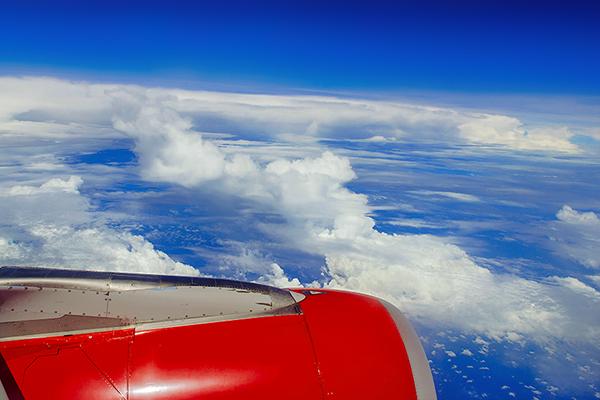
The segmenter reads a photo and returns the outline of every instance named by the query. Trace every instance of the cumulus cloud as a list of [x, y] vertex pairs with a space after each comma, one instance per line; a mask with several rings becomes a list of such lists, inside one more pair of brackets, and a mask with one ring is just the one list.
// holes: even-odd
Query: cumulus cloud
[[590, 226], [600, 226], [600, 218], [593, 212], [579, 212], [567, 205], [564, 205], [557, 213], [557, 218], [561, 221], [571, 224], [575, 225]]
[[271, 285], [278, 287], [292, 288], [297, 287], [303, 287], [302, 283], [296, 278], [291, 279], [287, 276], [282, 268], [276, 263], [272, 263], [270, 271], [262, 276], [258, 281], [258, 282]]
[[474, 115], [467, 121], [459, 125], [459, 131], [461, 136], [467, 140], [474, 143], [489, 144], [497, 144], [521, 150], [559, 150], [567, 152], [576, 152], [579, 148], [569, 140], [573, 135], [567, 127], [539, 127], [527, 130], [520, 120], [511, 116], [499, 115], [480, 114]]
[[13, 186], [4, 189], [0, 196], [0, 212], [4, 217], [0, 224], [0, 265], [22, 265], [79, 269], [198, 275], [196, 269], [173, 260], [142, 237], [113, 229], [94, 217], [87, 201], [79, 192], [79, 188], [83, 181], [79, 176], [72, 176], [67, 179], [53, 178], [38, 186], [30, 185]]
[[140, 156], [140, 161], [144, 178], [152, 180], [160, 180], [176, 182], [186, 186], [193, 186], [208, 180], [220, 178], [225, 171], [225, 160], [223, 154], [213, 143], [203, 140], [202, 135], [190, 133], [192, 125], [190, 121], [180, 117], [178, 113], [168, 107], [158, 105], [148, 104], [135, 100], [124, 99], [121, 93], [114, 93], [118, 105], [126, 105], [125, 112], [118, 112], [113, 118], [114, 128], [136, 139], [136, 151]]
[[[519, 341], [523, 334], [590, 339], [599, 337], [598, 323], [593, 316], [577, 315], [576, 308], [595, 300], [563, 285], [550, 285], [508, 275], [497, 275], [478, 265], [459, 247], [429, 235], [392, 235], [376, 231], [366, 196], [350, 191], [345, 185], [356, 177], [348, 159], [326, 151], [319, 156], [293, 160], [278, 159], [262, 164], [247, 157], [224, 152], [203, 139], [183, 116], [151, 106], [146, 110], [143, 103], [134, 113], [119, 117], [114, 125], [136, 139], [136, 149], [142, 162], [142, 173], [149, 179], [181, 184], [188, 187], [209, 188], [252, 199], [285, 217], [287, 224], [281, 228], [273, 227], [273, 235], [283, 237], [305, 251], [325, 255], [324, 273], [329, 277], [324, 283], [327, 287], [350, 289], [375, 294], [390, 300], [415, 317], [448, 325], [456, 325], [494, 337]], [[274, 263], [264, 279], [272, 282], [289, 283], [280, 266]], [[220, 167], [208, 176], [199, 171], [207, 160], [212, 160]], [[477, 199], [453, 192], [442, 192], [438, 194], [471, 202]], [[147, 140], [161, 144], [160, 154], [156, 152], [156, 145], [143, 144]], [[165, 169], [155, 167], [155, 162], [164, 165], [167, 161], [173, 165]], [[217, 179], [219, 184], [207, 185]]]
[[5, 191], [5, 195], [10, 196], [28, 196], [40, 194], [56, 192], [75, 193], [79, 193], [78, 190], [79, 186], [84, 182], [79, 176], [71, 176], [66, 180], [55, 178], [51, 179], [40, 186], [18, 185], [12, 186]]
[[555, 250], [558, 254], [572, 258], [587, 267], [596, 269], [600, 267], [600, 219], [597, 214], [591, 211], [585, 212], [576, 210], [565, 204], [556, 214], [557, 220], [551, 224], [551, 239]]
[[464, 251], [435, 237], [420, 235], [389, 235], [382, 233], [374, 233], [370, 238], [358, 238], [346, 250], [330, 252], [327, 257], [327, 268], [332, 277], [330, 286], [376, 294], [393, 302], [408, 312], [411, 316], [452, 326], [457, 324], [467, 330], [484, 333], [491, 337], [510, 339], [525, 334], [535, 337], [564, 337], [594, 339], [600, 334], [600, 322], [594, 313], [578, 313], [583, 308], [592, 310], [598, 305], [596, 299], [563, 285], [559, 286], [541, 283], [509, 275], [497, 275], [475, 264]]

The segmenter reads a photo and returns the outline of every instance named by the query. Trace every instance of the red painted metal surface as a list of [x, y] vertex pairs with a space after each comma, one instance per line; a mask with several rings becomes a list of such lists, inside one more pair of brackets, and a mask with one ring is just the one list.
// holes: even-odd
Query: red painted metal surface
[[49, 338], [24, 340], [0, 343], [0, 351], [23, 397], [28, 400], [43, 399], [124, 399], [127, 395], [127, 373], [129, 348], [133, 337], [133, 329], [117, 331]]
[[321, 393], [311, 344], [301, 315], [258, 318], [148, 331], [136, 334], [131, 360], [130, 399], [210, 399], [321, 399]]
[[317, 359], [322, 383], [326, 399], [362, 400], [416, 399], [416, 392], [408, 356], [395, 323], [379, 300], [372, 297], [345, 292], [318, 290], [311, 293], [323, 293], [310, 295], [300, 304], [308, 325]]
[[0, 342], [0, 351], [18, 388], [26, 399], [166, 399], [173, 400], [201, 398], [211, 400], [238, 399], [334, 400], [397, 399], [410, 400], [416, 398], [409, 361], [400, 336], [392, 319], [378, 300], [371, 297], [341, 292], [329, 291], [323, 294], [308, 295], [300, 304], [303, 314], [267, 317], [218, 322], [141, 331], [126, 330], [49, 338]]

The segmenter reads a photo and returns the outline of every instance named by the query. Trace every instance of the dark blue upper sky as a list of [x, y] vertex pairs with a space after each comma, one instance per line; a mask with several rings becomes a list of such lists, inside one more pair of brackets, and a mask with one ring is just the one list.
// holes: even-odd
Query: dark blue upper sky
[[0, 26], [0, 73], [45, 73], [113, 80], [210, 82], [294, 88], [393, 91], [405, 89], [481, 92], [599, 94], [600, 90], [600, 7], [597, 2], [547, 2], [473, 1], [451, 2], [309, 1], [246, 2], [226, 1], [211, 2], [161, 1], [104, 1], [5, 2], [2, 6], [2, 22]]

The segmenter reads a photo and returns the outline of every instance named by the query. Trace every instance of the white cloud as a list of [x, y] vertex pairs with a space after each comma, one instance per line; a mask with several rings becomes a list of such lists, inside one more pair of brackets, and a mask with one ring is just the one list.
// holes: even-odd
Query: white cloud
[[[154, 88], [150, 89], [132, 85], [116, 85], [70, 82], [47, 78], [18, 78], [0, 77], [0, 130], [4, 135], [50, 137], [69, 137], [87, 135], [105, 138], [119, 136], [112, 123], [123, 132], [145, 130], [152, 131], [157, 119], [166, 125], [175, 111], [186, 117], [182, 120], [177, 119], [177, 123], [197, 123], [200, 130], [213, 131], [228, 127], [228, 133], [241, 134], [246, 137], [266, 135], [285, 139], [300, 137], [335, 137], [383, 140], [390, 138], [404, 138], [503, 146], [511, 149], [575, 152], [580, 149], [569, 140], [574, 134], [567, 126], [527, 126], [515, 117], [398, 102], [341, 98], [329, 96], [247, 94]], [[207, 160], [204, 178], [209, 179], [220, 171], [222, 166], [210, 145], [197, 138], [186, 143], [214, 158]], [[159, 157], [153, 166], [163, 173], [177, 173], [176, 167], [163, 157]], [[138, 114], [141, 119], [123, 121], [120, 116]], [[145, 105], [143, 110], [136, 109], [141, 102]], [[155, 149], [156, 155], [161, 156], [162, 149]], [[147, 121], [142, 118], [145, 113], [151, 118]], [[139, 146], [146, 146], [149, 142], [142, 141]], [[178, 152], [175, 147], [168, 152]]]
[[398, 226], [403, 226], [415, 228], [438, 229], [445, 227], [444, 223], [437, 223], [429, 221], [422, 220], [415, 218], [408, 219], [400, 218], [393, 218], [395, 219], [386, 220], [386, 224]]
[[393, 138], [388, 138], [384, 136], [380, 135], [376, 135], [363, 140], [370, 142], [385, 142], [395, 139]]
[[580, 212], [565, 204], [556, 214], [557, 220], [550, 225], [551, 240], [555, 250], [559, 254], [569, 257], [576, 260], [583, 265], [590, 268], [600, 268], [600, 218], [593, 212]]
[[483, 333], [493, 338], [513, 340], [523, 334], [535, 337], [568, 337], [572, 339], [594, 340], [600, 333], [600, 323], [593, 313], [578, 313], [581, 308], [592, 309], [597, 305], [593, 299], [566, 288], [540, 283], [509, 275], [497, 275], [477, 265], [458, 247], [427, 235], [389, 235], [382, 233], [373, 233], [371, 237], [356, 238], [348, 247], [329, 252], [327, 256], [328, 272], [333, 276], [329, 286], [355, 290], [375, 294], [395, 303], [413, 317]]
[[84, 182], [79, 176], [71, 176], [66, 180], [55, 178], [51, 179], [38, 187], [36, 186], [17, 185], [9, 188], [4, 195], [13, 196], [27, 196], [45, 193], [59, 192], [74, 193], [79, 193], [78, 190], [79, 186]]
[[3, 259], [7, 259], [11, 260], [22, 258], [24, 251], [21, 245], [10, 240], [6, 238], [0, 236], [0, 257]]
[[466, 202], [479, 202], [482, 200], [478, 197], [470, 194], [453, 192], [449, 191], [442, 191], [420, 190], [412, 191], [409, 192], [420, 195], [431, 196], [436, 196], [444, 198]]
[[555, 277], [557, 276], [548, 278], [548, 280], [573, 291], [600, 301], [600, 292], [577, 279], [572, 277]]
[[154, 248], [152, 244], [140, 236], [103, 227], [76, 228], [67, 226], [47, 225], [37, 225], [29, 228], [30, 237], [36, 241], [36, 245], [21, 252], [21, 257], [14, 259], [2, 257], [12, 265], [29, 265], [49, 267], [115, 271], [138, 272], [157, 274], [198, 275], [197, 270], [173, 260], [166, 254]]
[[569, 205], [564, 205], [558, 212], [556, 216], [561, 221], [571, 224], [577, 225], [596, 226], [600, 226], [600, 218], [593, 212], [579, 212], [573, 209]]
[[522, 122], [516, 118], [502, 115], [479, 114], [459, 125], [459, 129], [460, 135], [470, 142], [485, 144], [497, 144], [521, 150], [558, 150], [568, 152], [576, 152], [579, 148], [568, 140], [573, 136], [567, 127], [540, 127], [527, 130]]
[[219, 178], [225, 173], [225, 161], [223, 153], [211, 142], [203, 140], [201, 135], [190, 132], [192, 125], [190, 121], [182, 117], [175, 111], [166, 106], [155, 105], [137, 101], [123, 100], [121, 94], [114, 95], [127, 112], [119, 112], [113, 118], [114, 127], [119, 131], [126, 133], [136, 139], [136, 151], [140, 157], [143, 175], [147, 179], [152, 180], [176, 182], [185, 186], [192, 186], [210, 180]]
[[276, 263], [271, 263], [271, 271], [262, 276], [258, 281], [260, 283], [272, 285], [277, 287], [288, 288], [301, 287], [303, 286], [300, 281], [296, 278], [290, 279], [286, 275], [283, 269]]
[[0, 230], [0, 265], [23, 265], [80, 269], [197, 275], [198, 271], [191, 267], [175, 261], [140, 236], [115, 230], [95, 218], [90, 212], [88, 202], [79, 192], [79, 188], [84, 182], [79, 176], [72, 176], [67, 179], [53, 178], [39, 186], [13, 186], [4, 190], [4, 194], [0, 196], [0, 210], [4, 216]]

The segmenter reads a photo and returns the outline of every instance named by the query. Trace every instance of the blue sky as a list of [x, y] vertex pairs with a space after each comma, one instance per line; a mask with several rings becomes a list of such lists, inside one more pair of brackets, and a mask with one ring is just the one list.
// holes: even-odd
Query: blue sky
[[3, 6], [0, 51], [0, 264], [221, 276], [285, 286], [307, 285], [356, 290], [381, 296], [399, 306], [416, 326], [431, 362], [440, 398], [594, 399], [600, 397], [600, 314], [600, 102], [598, 6], [574, 2], [519, 5], [505, 2], [415, 3], [284, 2], [199, 4], [148, 2], [57, 2], [49, 3], [22, 2]]
[[402, 89], [422, 89], [478, 92], [559, 93], [597, 94], [600, 89], [600, 57], [598, 52], [600, 7], [594, 2], [508, 2], [504, 1], [414, 2], [235, 2], [166, 2], [162, 1], [104, 2], [46, 2], [24, 1], [4, 4], [0, 49], [2, 67], [10, 71], [30, 70], [76, 73], [82, 75], [142, 80], [157, 79], [244, 85], [269, 85], [307, 89], [348, 89], [396, 91]]

